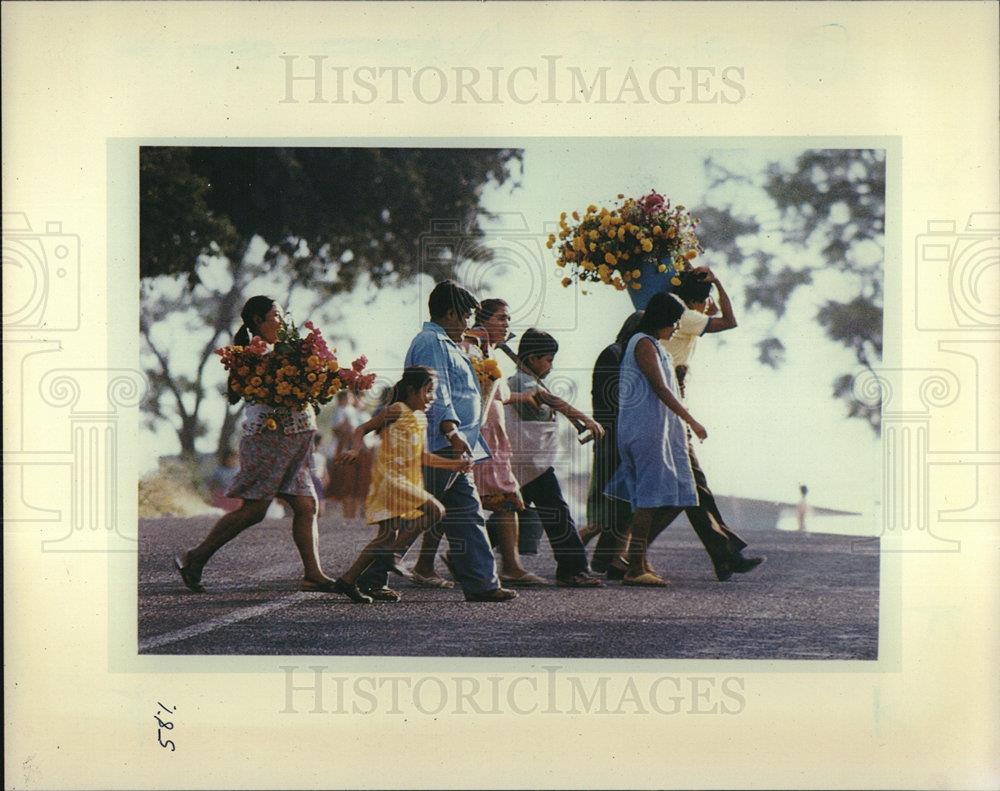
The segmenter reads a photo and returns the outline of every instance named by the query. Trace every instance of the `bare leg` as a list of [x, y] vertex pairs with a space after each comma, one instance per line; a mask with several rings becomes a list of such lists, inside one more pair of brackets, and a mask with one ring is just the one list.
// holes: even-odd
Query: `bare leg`
[[501, 556], [502, 576], [506, 578], [516, 578], [524, 576], [527, 572], [523, 567], [518, 548], [519, 528], [517, 513], [509, 510], [494, 514], [499, 547]]
[[613, 558], [609, 563], [609, 567], [613, 566], [620, 569], [619, 558], [628, 558], [631, 544], [631, 530], [626, 532], [624, 539], [616, 540], [612, 546]]
[[390, 548], [393, 553], [404, 554], [410, 547], [421, 533], [425, 533], [425, 541], [429, 530], [443, 518], [445, 510], [442, 504], [434, 497], [419, 506], [423, 514], [416, 519], [402, 522], [397, 538]]
[[594, 538], [598, 536], [604, 529], [599, 525], [593, 524], [589, 524], [579, 531], [580, 539], [585, 546]]
[[[647, 547], [652, 544], [656, 538], [683, 510], [682, 508], [672, 507], [665, 507], [655, 509], [647, 540]], [[656, 574], [647, 557], [644, 552], [643, 564], [644, 563], [644, 572]]]
[[319, 557], [318, 530], [316, 519], [316, 501], [311, 497], [300, 495], [281, 495], [291, 508], [293, 513], [292, 529], [294, 541], [301, 557], [304, 569], [304, 579], [309, 582], [320, 583], [334, 581], [323, 573]]
[[356, 518], [358, 513], [358, 499], [353, 496], [343, 498], [342, 502], [343, 514], [345, 519], [352, 520]]
[[215, 552], [246, 529], [260, 522], [265, 517], [270, 500], [244, 500], [240, 508], [224, 515], [217, 521], [203, 541], [197, 546], [184, 553], [181, 558], [185, 568], [189, 569], [196, 575], [200, 575], [202, 569]]
[[439, 576], [435, 570], [434, 564], [438, 549], [442, 536], [435, 531], [431, 530], [427, 530], [424, 534], [417, 562], [413, 568], [414, 573], [426, 578], [434, 578]]
[[654, 517], [655, 509], [640, 508], [635, 510], [632, 521], [630, 539], [628, 545], [628, 577], [638, 577], [646, 571], [646, 553], [649, 535]]
[[389, 519], [379, 523], [379, 531], [375, 538], [365, 546], [351, 567], [341, 576], [342, 580], [350, 584], [354, 584], [371, 563], [378, 559], [379, 554], [385, 552], [404, 553], [415, 540], [418, 535], [438, 522], [444, 514], [444, 509], [437, 500], [432, 498], [421, 506], [422, 515], [415, 520]]
[[376, 537], [363, 548], [354, 562], [345, 573], [339, 578], [350, 584], [356, 584], [359, 577], [375, 559], [379, 550], [383, 550], [395, 540], [397, 533], [396, 525], [401, 521], [397, 519], [390, 519], [379, 523], [379, 529]]

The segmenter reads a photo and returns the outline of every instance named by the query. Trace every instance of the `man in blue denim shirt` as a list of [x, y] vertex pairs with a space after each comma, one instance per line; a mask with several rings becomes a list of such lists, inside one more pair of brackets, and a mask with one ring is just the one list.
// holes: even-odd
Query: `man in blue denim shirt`
[[[405, 359], [405, 366], [424, 365], [436, 371], [435, 401], [426, 410], [428, 427], [427, 450], [448, 457], [470, 456], [474, 461], [490, 458], [490, 453], [480, 434], [482, 404], [477, 377], [470, 361], [457, 345], [478, 302], [469, 292], [450, 280], [438, 284], [429, 296], [430, 319], [411, 343]], [[446, 515], [433, 531], [442, 531], [449, 541], [449, 551], [444, 560], [469, 601], [494, 602], [516, 598], [516, 592], [500, 588], [495, 560], [487, 535], [480, 502], [471, 473], [459, 474], [437, 468], [423, 467], [425, 488], [445, 505]], [[387, 579], [384, 567], [372, 565], [359, 581], [359, 587], [378, 599], [396, 601], [400, 595], [384, 586]], [[437, 578], [432, 566], [438, 541], [429, 531], [414, 574], [425, 580]]]

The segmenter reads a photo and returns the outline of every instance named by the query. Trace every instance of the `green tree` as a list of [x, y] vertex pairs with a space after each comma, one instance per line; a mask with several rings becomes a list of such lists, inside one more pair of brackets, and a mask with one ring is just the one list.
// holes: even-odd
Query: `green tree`
[[[694, 214], [702, 220], [698, 232], [705, 245], [745, 276], [744, 295], [746, 309], [769, 312], [774, 318], [773, 330], [757, 343], [760, 362], [776, 368], [782, 364], [785, 346], [779, 336], [788, 303], [798, 290], [813, 283], [820, 273], [837, 277], [837, 298], [827, 298], [818, 305], [815, 318], [830, 339], [850, 349], [860, 365], [870, 370], [882, 359], [884, 223], [885, 205], [885, 155], [883, 150], [807, 150], [790, 163], [772, 162], [760, 173], [742, 173], [710, 158], [704, 163], [711, 182], [702, 205]], [[832, 381], [832, 395], [846, 402], [848, 417], [866, 420], [876, 433], [881, 429], [880, 405], [857, 400], [853, 393], [854, 374], [843, 372]], [[764, 205], [751, 213], [739, 207]]]
[[[284, 304], [308, 300], [306, 312], [330, 326], [336, 323], [336, 309], [329, 298], [364, 283], [373, 288], [402, 285], [424, 272], [435, 279], [449, 278], [464, 260], [489, 258], [489, 247], [475, 243], [484, 236], [479, 221], [487, 215], [479, 202], [486, 186], [508, 184], [522, 152], [509, 149], [420, 149], [144, 147], [140, 155], [140, 253], [142, 354], [150, 385], [144, 411], [148, 426], [168, 420], [176, 430], [183, 455], [194, 456], [196, 441], [207, 432], [204, 414], [207, 393], [225, 394], [220, 366], [211, 365], [214, 349], [229, 340], [249, 287], [262, 288]], [[217, 449], [220, 454], [229, 446], [239, 408], [225, 408]], [[436, 238], [434, 256], [424, 256], [420, 245], [437, 221], [446, 221], [453, 232]], [[176, 343], [178, 327], [186, 336], [183, 344]], [[222, 409], [223, 400], [208, 399]]]

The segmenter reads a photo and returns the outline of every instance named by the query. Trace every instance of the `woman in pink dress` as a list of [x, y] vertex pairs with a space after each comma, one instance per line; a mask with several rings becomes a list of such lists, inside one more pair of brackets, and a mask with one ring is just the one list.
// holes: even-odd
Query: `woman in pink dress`
[[[503, 378], [495, 381], [491, 391], [483, 393], [485, 415], [480, 433], [492, 453], [492, 458], [477, 463], [472, 471], [484, 510], [493, 512], [501, 558], [500, 584], [511, 586], [547, 585], [545, 580], [524, 570], [518, 550], [519, 514], [526, 508], [520, 493], [520, 485], [513, 473], [511, 465], [512, 450], [506, 428], [504, 403], [534, 402], [533, 395], [526, 393], [513, 394]], [[487, 299], [482, 302], [476, 317], [476, 325], [467, 335], [466, 351], [472, 357], [490, 357], [493, 346], [506, 341], [511, 317], [507, 303], [500, 299]]]

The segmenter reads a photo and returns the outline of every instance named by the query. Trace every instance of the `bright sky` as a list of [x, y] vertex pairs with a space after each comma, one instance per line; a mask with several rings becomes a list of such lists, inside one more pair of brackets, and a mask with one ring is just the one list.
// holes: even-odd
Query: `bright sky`
[[[714, 491], [724, 494], [796, 502], [800, 482], [809, 485], [811, 504], [871, 513], [881, 493], [879, 442], [864, 421], [845, 419], [845, 404], [830, 397], [834, 376], [857, 369], [852, 353], [828, 340], [813, 319], [819, 305], [838, 290], [837, 279], [821, 279], [795, 296], [777, 333], [786, 346], [785, 363], [777, 372], [759, 364], [755, 346], [774, 322], [769, 314], [747, 314], [742, 308], [740, 273], [720, 268], [717, 272], [733, 298], [740, 326], [735, 330], [702, 338], [694, 358], [688, 398], [689, 409], [710, 433], [697, 452]], [[589, 410], [591, 370], [598, 354], [613, 338], [633, 308], [627, 294], [597, 283], [587, 295], [560, 286], [552, 253], [543, 246], [561, 211], [583, 210], [590, 202], [609, 206], [619, 193], [638, 196], [654, 188], [677, 203], [698, 205], [707, 186], [702, 161], [711, 154], [742, 172], [756, 172], [770, 159], [791, 160], [800, 150], [773, 146], [718, 150], [656, 139], [609, 141], [569, 140], [532, 142], [526, 147], [521, 188], [491, 188], [484, 197], [485, 207], [504, 216], [484, 225], [497, 257], [491, 264], [466, 266], [460, 273], [479, 298], [502, 297], [511, 305], [515, 333], [531, 325], [550, 331], [561, 344], [554, 372], [575, 382], [578, 407]], [[364, 351], [371, 370], [397, 373], [410, 340], [425, 319], [430, 278], [401, 290], [359, 288], [355, 294], [334, 299], [345, 323], [323, 325], [344, 359]], [[155, 468], [157, 456], [179, 450], [174, 431], [163, 425], [144, 442], [144, 469]], [[186, 353], [187, 322], [179, 315], [164, 322], [159, 331], [172, 336], [171, 353], [179, 361]], [[203, 450], [212, 450], [224, 409], [221, 403], [215, 409], [210, 403], [204, 417], [210, 428]], [[246, 293], [284, 294], [275, 283], [257, 282]], [[222, 267], [208, 266], [203, 274], [224, 284]], [[713, 264], [711, 239], [701, 238], [707, 253], [703, 263]], [[301, 295], [295, 320], [305, 321], [301, 306], [308, 295]], [[355, 339], [358, 349], [343, 340], [345, 333]], [[750, 214], [767, 208], [742, 205]]]

